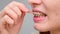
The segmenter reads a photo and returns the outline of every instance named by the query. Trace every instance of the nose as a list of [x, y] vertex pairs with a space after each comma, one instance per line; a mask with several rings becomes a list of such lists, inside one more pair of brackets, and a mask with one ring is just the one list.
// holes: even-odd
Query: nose
[[41, 4], [43, 2], [40, 0], [28, 0], [28, 3], [34, 7]]

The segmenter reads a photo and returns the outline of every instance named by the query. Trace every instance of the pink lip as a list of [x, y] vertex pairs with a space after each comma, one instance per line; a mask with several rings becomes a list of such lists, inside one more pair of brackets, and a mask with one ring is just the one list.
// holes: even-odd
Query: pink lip
[[[35, 17], [33, 18], [34, 22], [40, 22], [45, 20], [47, 18], [45, 17]], [[46, 13], [41, 10], [39, 10], [36, 8], [34, 8], [33, 11], [34, 12], [38, 11], [45, 14]]]
[[34, 22], [40, 22], [44, 21], [46, 17], [35, 17], [33, 18]]
[[38, 8], [33, 8], [33, 12], [37, 12], [38, 11], [42, 13], [46, 14], [45, 11], [42, 10]]

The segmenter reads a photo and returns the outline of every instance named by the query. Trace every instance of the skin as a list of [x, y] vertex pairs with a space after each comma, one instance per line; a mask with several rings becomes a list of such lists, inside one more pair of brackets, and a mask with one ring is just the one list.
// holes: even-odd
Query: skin
[[52, 34], [60, 34], [60, 0], [35, 0], [37, 1], [33, 0], [28, 0], [32, 7], [34, 8], [38, 8], [39, 10], [43, 10], [47, 15], [47, 19], [44, 19], [47, 21], [43, 21], [38, 23], [34, 23], [34, 28], [41, 32], [43, 32], [50, 31], [51, 33]]
[[[60, 0], [35, 0], [37, 1], [33, 0], [28, 0], [29, 4], [33, 7], [31, 8], [37, 8], [43, 10], [47, 15], [47, 19], [44, 19], [47, 21], [43, 21], [38, 23], [34, 23], [34, 28], [41, 32], [43, 32], [50, 31], [51, 33], [52, 34], [60, 34]], [[19, 28], [20, 30], [22, 25], [23, 19], [25, 15], [29, 10], [26, 8], [24, 4], [17, 2], [14, 1], [12, 2], [5, 7], [0, 13], [1, 14], [0, 17], [0, 30], [2, 33], [3, 34], [18, 34], [19, 30]], [[15, 7], [14, 8], [14, 6], [15, 6]], [[12, 14], [11, 15], [11, 13], [12, 13]], [[17, 28], [17, 26], [18, 26], [18, 27]]]
[[30, 11], [24, 6], [24, 4], [14, 1], [13, 1], [5, 7], [0, 13], [0, 32], [1, 30], [0, 34], [18, 34], [18, 33], [21, 28], [24, 17], [26, 13], [26, 12]]

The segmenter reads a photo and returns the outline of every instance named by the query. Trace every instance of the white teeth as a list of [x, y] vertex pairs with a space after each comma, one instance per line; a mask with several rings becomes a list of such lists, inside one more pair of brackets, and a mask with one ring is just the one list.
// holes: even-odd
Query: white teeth
[[33, 15], [37, 17], [43, 16], [45, 15], [39, 12], [33, 12]]

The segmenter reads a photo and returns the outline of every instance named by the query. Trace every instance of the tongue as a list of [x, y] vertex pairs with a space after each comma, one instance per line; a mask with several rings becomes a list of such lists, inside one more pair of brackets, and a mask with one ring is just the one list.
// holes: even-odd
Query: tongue
[[39, 22], [44, 21], [46, 17], [35, 17], [32, 19], [36, 22]]

